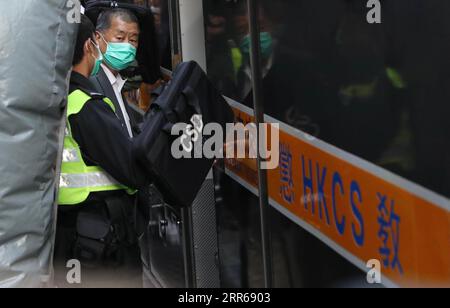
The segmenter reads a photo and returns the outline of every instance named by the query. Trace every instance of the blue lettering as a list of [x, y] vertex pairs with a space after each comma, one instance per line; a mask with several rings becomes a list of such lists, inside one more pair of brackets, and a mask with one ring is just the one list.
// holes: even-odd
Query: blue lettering
[[362, 195], [359, 184], [355, 181], [354, 180], [351, 184], [351, 193], [350, 198], [353, 214], [358, 221], [359, 226], [361, 230], [359, 234], [357, 233], [355, 224], [353, 222], [352, 225], [352, 231], [354, 239], [358, 246], [363, 246], [364, 244], [365, 237], [364, 226], [364, 221], [361, 213], [355, 201], [355, 195], [357, 196], [359, 204], [363, 202], [362, 197]]
[[320, 167], [318, 163], [316, 165], [318, 184], [318, 198], [319, 216], [322, 221], [323, 219], [323, 210], [325, 211], [326, 219], [328, 225], [330, 225], [330, 220], [324, 192], [324, 187], [326, 180], [327, 168], [323, 168], [322, 171], [322, 175], [321, 177], [320, 171]]
[[340, 188], [340, 191], [341, 195], [344, 195], [344, 190], [342, 178], [338, 172], [335, 172], [333, 178], [332, 192], [333, 208], [334, 219], [339, 233], [341, 235], [343, 235], [345, 231], [346, 222], [346, 218], [344, 215], [340, 223], [339, 220], [337, 216], [336, 193], [336, 189], [339, 184]]

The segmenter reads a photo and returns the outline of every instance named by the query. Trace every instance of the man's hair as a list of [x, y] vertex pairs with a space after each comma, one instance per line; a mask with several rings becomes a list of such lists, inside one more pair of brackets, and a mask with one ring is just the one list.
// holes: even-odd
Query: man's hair
[[134, 23], [139, 24], [139, 21], [137, 17], [130, 11], [125, 9], [119, 9], [109, 9], [102, 12], [99, 16], [97, 20], [97, 25], [96, 30], [100, 32], [108, 31], [111, 27], [112, 21], [114, 18], [118, 18], [127, 23]]
[[77, 37], [75, 49], [74, 56], [72, 64], [75, 65], [79, 64], [82, 60], [84, 56], [84, 46], [87, 40], [92, 39], [94, 38], [95, 30], [95, 28], [93, 24], [90, 20], [89, 18], [82, 14], [81, 19], [81, 23], [80, 23]]

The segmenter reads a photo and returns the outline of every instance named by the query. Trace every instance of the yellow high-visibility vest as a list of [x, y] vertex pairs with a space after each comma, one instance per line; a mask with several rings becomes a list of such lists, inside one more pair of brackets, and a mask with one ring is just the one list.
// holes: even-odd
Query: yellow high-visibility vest
[[[91, 193], [99, 192], [125, 190], [130, 194], [136, 193], [135, 192], [120, 184], [101, 168], [97, 166], [87, 166], [83, 158], [80, 147], [73, 137], [69, 121], [69, 117], [77, 114], [83, 109], [84, 105], [93, 98], [79, 89], [69, 95], [68, 99], [67, 124], [65, 133], [64, 144], [63, 157], [60, 180], [58, 202], [59, 205], [77, 205], [86, 201]], [[115, 108], [113, 104], [107, 97], [102, 100], [115, 112]]]

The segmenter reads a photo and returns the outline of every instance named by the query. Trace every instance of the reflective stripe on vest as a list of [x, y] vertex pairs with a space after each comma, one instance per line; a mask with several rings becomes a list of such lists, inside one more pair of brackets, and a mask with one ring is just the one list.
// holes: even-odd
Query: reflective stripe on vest
[[[87, 166], [84, 161], [79, 145], [72, 136], [72, 132], [70, 126], [69, 117], [79, 113], [87, 102], [91, 100], [90, 96], [79, 89], [69, 95], [68, 102], [67, 120], [64, 143], [63, 160], [61, 170], [59, 195], [58, 198], [59, 205], [75, 205], [80, 204], [87, 200], [90, 194], [94, 192], [112, 191], [123, 190], [128, 190], [125, 186], [121, 185], [106, 172], [102, 168], [95, 166]], [[115, 109], [113, 103], [108, 99], [102, 100], [111, 107], [115, 113]]]
[[92, 173], [78, 174], [61, 174], [60, 181], [60, 188], [76, 188], [93, 187], [91, 188], [107, 187], [113, 185], [121, 186], [121, 185], [105, 172], [90, 172]]

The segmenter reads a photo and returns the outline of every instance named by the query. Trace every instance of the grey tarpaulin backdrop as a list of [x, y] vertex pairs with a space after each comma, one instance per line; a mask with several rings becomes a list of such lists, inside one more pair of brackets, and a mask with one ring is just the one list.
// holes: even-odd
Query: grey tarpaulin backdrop
[[59, 145], [59, 134], [68, 88], [67, 79], [71, 64], [77, 25], [68, 23], [67, 16], [71, 9], [67, 7], [67, 0], [0, 0], [0, 203], [0, 287], [40, 287], [49, 285], [53, 249], [56, 177]]

